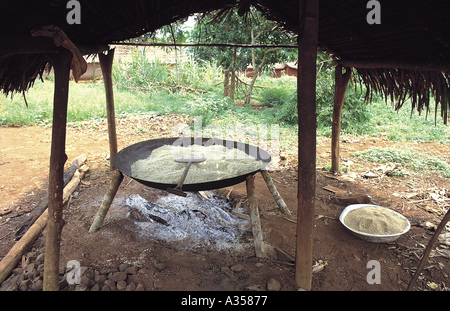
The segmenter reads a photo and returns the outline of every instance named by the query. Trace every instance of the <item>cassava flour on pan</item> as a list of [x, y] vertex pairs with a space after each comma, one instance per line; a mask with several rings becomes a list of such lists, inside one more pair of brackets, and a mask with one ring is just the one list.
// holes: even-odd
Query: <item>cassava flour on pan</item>
[[145, 159], [139, 160], [132, 164], [131, 169], [133, 177], [151, 182], [171, 184], [177, 184], [180, 179], [187, 164], [176, 162], [175, 159], [197, 158], [202, 157], [206, 158], [205, 162], [196, 163], [192, 163], [184, 184], [202, 183], [235, 177], [261, 169], [262, 161], [258, 161], [253, 157], [238, 149], [229, 149], [221, 145], [204, 146], [196, 145], [192, 145], [187, 147], [166, 145], [152, 151], [151, 155]]

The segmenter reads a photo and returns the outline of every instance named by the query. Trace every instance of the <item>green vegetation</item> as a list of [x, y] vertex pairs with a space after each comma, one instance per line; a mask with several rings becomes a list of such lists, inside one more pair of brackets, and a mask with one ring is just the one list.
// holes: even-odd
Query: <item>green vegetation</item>
[[[235, 102], [223, 97], [222, 68], [214, 64], [190, 60], [180, 64], [180, 81], [174, 78], [173, 69], [161, 62], [149, 60], [137, 52], [129, 63], [117, 61], [112, 74], [115, 82], [115, 93], [116, 113], [119, 118], [132, 114], [152, 114], [183, 113], [202, 116], [204, 126], [213, 123], [224, 126], [230, 122], [271, 124], [278, 123], [284, 131], [296, 132], [297, 117], [296, 104], [296, 78], [285, 76], [277, 79], [271, 78], [267, 72], [261, 77], [252, 97], [251, 105], [242, 105], [245, 94], [237, 94]], [[442, 124], [439, 116], [435, 125], [433, 109], [427, 118], [410, 112], [407, 105], [396, 113], [390, 103], [386, 104], [379, 97], [376, 102], [367, 104], [362, 99], [365, 90], [350, 85], [346, 95], [341, 126], [342, 134], [368, 134], [376, 136], [384, 135], [395, 141], [404, 141], [409, 140], [421, 142], [437, 141], [444, 144], [450, 142], [449, 127]], [[21, 94], [16, 94], [12, 99], [0, 94], [0, 126], [44, 125], [51, 123], [53, 94], [53, 84], [51, 80], [43, 83], [38, 80], [26, 95], [28, 108]], [[105, 118], [106, 113], [103, 83], [95, 82], [70, 83], [68, 122]], [[317, 101], [318, 135], [331, 136], [332, 113], [334, 84], [331, 69], [321, 69], [317, 82]], [[254, 109], [256, 104], [266, 109]]]
[[[142, 52], [137, 52], [130, 62], [116, 62], [113, 69], [116, 115], [119, 118], [134, 114], [157, 114], [182, 113], [202, 117], [202, 124], [205, 128], [213, 124], [216, 129], [226, 129], [229, 125], [241, 124], [245, 126], [260, 124], [279, 124], [280, 144], [284, 149], [292, 149], [297, 140], [297, 110], [296, 77], [271, 78], [269, 72], [265, 72], [258, 81], [258, 87], [253, 91], [251, 104], [244, 104], [245, 93], [236, 93], [235, 101], [223, 96], [223, 68], [213, 63], [190, 60], [178, 64], [178, 73], [174, 74], [174, 68], [155, 60], [149, 60]], [[342, 134], [382, 136], [395, 141], [408, 141], [450, 143], [450, 127], [443, 125], [439, 117], [435, 125], [434, 110], [429, 111], [428, 118], [413, 113], [406, 107], [395, 113], [392, 104], [374, 96], [375, 102], [367, 104], [363, 100], [364, 89], [359, 86], [349, 85], [344, 105], [341, 129]], [[38, 81], [26, 94], [28, 108], [22, 94], [16, 94], [12, 99], [0, 94], [0, 126], [50, 125], [52, 116], [53, 88], [52, 77], [44, 82]], [[106, 113], [104, 87], [101, 81], [70, 83], [68, 122], [76, 122], [86, 120], [105, 119]], [[450, 177], [450, 168], [448, 163], [439, 159], [402, 150], [390, 149], [373, 149], [354, 155], [368, 161], [384, 163], [397, 163], [406, 169], [435, 172]], [[333, 72], [328, 63], [318, 63], [317, 100], [318, 135], [330, 137], [331, 133], [334, 86]], [[240, 77], [246, 82], [250, 79]]]
[[441, 175], [450, 178], [450, 165], [444, 161], [443, 161], [438, 158], [428, 156], [422, 153], [414, 152], [407, 150], [403, 150], [392, 148], [373, 148], [365, 151], [353, 153], [353, 155], [370, 162], [384, 163], [395, 163], [418, 172], [433, 172]]

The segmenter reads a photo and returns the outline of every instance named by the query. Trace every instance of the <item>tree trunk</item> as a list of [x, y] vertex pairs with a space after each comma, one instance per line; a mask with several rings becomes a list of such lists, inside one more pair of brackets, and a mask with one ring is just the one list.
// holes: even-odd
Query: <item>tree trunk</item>
[[69, 88], [69, 76], [72, 53], [64, 49], [53, 57], [51, 61], [54, 69], [55, 79], [54, 95], [52, 136], [50, 162], [49, 185], [48, 196], [49, 198], [48, 211], [49, 216], [47, 226], [44, 268], [43, 290], [48, 291], [59, 291], [59, 268], [60, 246], [61, 232], [64, 222], [62, 217], [63, 201], [63, 193], [64, 183], [63, 179], [64, 171], [64, 165], [67, 159], [65, 152], [68, 94]]
[[340, 164], [340, 155], [339, 146], [340, 132], [341, 118], [345, 95], [347, 88], [348, 82], [350, 78], [351, 74], [351, 69], [346, 67], [346, 72], [342, 73], [343, 66], [339, 65], [335, 69], [335, 84], [334, 105], [333, 112], [332, 135], [332, 162], [331, 171], [334, 173], [338, 173]]
[[224, 73], [224, 97], [228, 97], [230, 92], [229, 93], [230, 76], [230, 72], [229, 70], [225, 70]]
[[230, 98], [234, 101], [235, 94], [236, 90], [236, 66], [237, 48], [235, 47], [233, 48], [232, 61], [231, 76], [229, 94]]
[[[272, 48], [274, 49], [270, 49], [265, 52], [263, 58], [258, 66], [254, 66], [253, 69], [253, 76], [251, 81], [249, 85], [249, 88], [246, 94], [245, 105], [249, 104], [250, 103], [252, 91], [254, 87], [256, 80], [265, 64], [267, 57], [268, 54], [279, 49], [280, 48]], [[255, 56], [253, 51], [252, 54], [252, 59], [255, 59]]]

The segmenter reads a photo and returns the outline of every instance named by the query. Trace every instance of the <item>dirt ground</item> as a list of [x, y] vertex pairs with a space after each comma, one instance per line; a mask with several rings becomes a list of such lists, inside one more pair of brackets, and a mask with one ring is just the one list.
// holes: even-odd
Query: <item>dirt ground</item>
[[[350, 166], [350, 172], [335, 176], [320, 168], [330, 162], [330, 138], [319, 138], [317, 154], [318, 165], [316, 205], [313, 241], [313, 259], [327, 265], [313, 276], [312, 289], [316, 291], [335, 290], [373, 291], [378, 290], [400, 291], [405, 289], [418, 265], [421, 254], [433, 233], [432, 229], [424, 227], [425, 222], [439, 223], [448, 207], [450, 183], [448, 179], [428, 174], [399, 177], [389, 177], [375, 170], [380, 164], [366, 163], [352, 156], [352, 152], [378, 147], [408, 148], [440, 157], [450, 163], [450, 146], [433, 143], [395, 143], [383, 137], [342, 137], [341, 154], [343, 162]], [[273, 278], [280, 283], [282, 291], [296, 290], [293, 265], [286, 256], [279, 255], [269, 259], [257, 259], [252, 249], [240, 252], [227, 252], [204, 248], [181, 250], [174, 245], [150, 239], [128, 229], [131, 220], [124, 217], [122, 204], [125, 197], [134, 192], [148, 199], [162, 193], [157, 190], [145, 187], [125, 177], [102, 228], [94, 234], [89, 234], [88, 229], [111, 180], [108, 157], [109, 152], [106, 122], [87, 122], [81, 125], [69, 126], [67, 133], [67, 165], [80, 154], [87, 154], [90, 170], [66, 207], [61, 249], [61, 265], [72, 259], [78, 260], [82, 266], [91, 266], [97, 269], [112, 267], [124, 262], [141, 266], [149, 271], [141, 280], [147, 290], [233, 290], [266, 289], [268, 281]], [[51, 128], [35, 126], [18, 128], [0, 128], [0, 259], [14, 246], [14, 232], [26, 218], [27, 214], [46, 193], [51, 135]], [[396, 241], [386, 244], [371, 243], [356, 238], [347, 231], [337, 219], [347, 204], [336, 199], [334, 193], [323, 189], [329, 185], [336, 187], [347, 193], [369, 195], [373, 203], [391, 208], [405, 215], [411, 221], [411, 230]], [[288, 157], [281, 161], [280, 169], [271, 172], [277, 188], [294, 216], [289, 221], [279, 210], [260, 174], [256, 174], [256, 188], [265, 242], [291, 255], [295, 256], [297, 177], [295, 150], [282, 150]], [[140, 116], [117, 120], [117, 128], [119, 149], [143, 140], [174, 135], [174, 125], [188, 123], [188, 117], [177, 115], [162, 116]], [[444, 256], [435, 253], [429, 260], [415, 290], [447, 290], [450, 261]], [[245, 183], [215, 191], [223, 196], [228, 194], [234, 204], [246, 197]], [[381, 284], [368, 284], [367, 279], [369, 260], [378, 260], [381, 265]], [[363, 178], [364, 173], [370, 170], [378, 174], [377, 178]], [[156, 263], [164, 263], [166, 268], [162, 270], [155, 268]]]

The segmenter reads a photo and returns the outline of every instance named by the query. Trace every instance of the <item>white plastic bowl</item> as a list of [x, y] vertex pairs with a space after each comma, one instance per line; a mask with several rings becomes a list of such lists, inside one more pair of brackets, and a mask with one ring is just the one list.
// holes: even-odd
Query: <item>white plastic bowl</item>
[[368, 206], [377, 207], [381, 206], [366, 204], [354, 204], [346, 207], [342, 212], [339, 218], [340, 222], [355, 236], [364, 240], [377, 243], [385, 243], [394, 241], [399, 238], [403, 234], [410, 230], [410, 222], [402, 215], [392, 210], [391, 211], [395, 213], [407, 221], [407, 227], [400, 233], [388, 235], [380, 235], [370, 234], [353, 230], [344, 223], [344, 220], [346, 216], [350, 211], [364, 207]]

